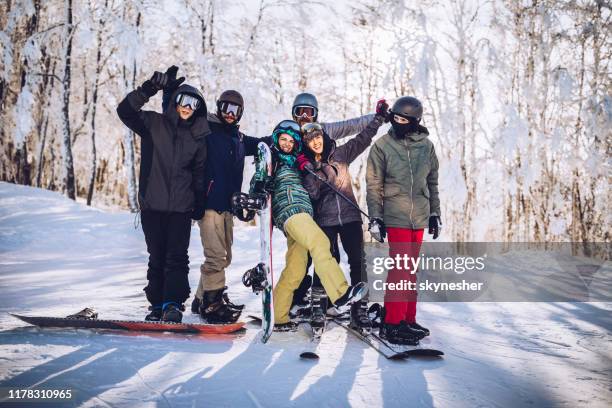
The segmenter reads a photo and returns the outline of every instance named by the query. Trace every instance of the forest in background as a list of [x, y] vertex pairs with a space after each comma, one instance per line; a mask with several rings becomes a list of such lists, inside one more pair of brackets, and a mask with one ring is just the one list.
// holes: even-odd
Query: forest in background
[[[114, 109], [122, 98], [157, 71], [176, 63], [189, 82], [203, 90], [209, 110], [214, 110], [216, 97], [227, 88], [242, 92], [246, 106], [240, 129], [249, 136], [267, 136], [278, 121], [289, 117], [294, 95], [305, 90], [318, 96], [321, 121], [336, 121], [372, 112], [377, 99], [384, 97], [391, 102], [401, 95], [413, 95], [425, 103], [424, 125], [428, 127], [440, 161], [440, 193], [446, 239], [458, 241], [537, 241], [610, 242], [612, 113], [611, 76], [611, 4], [601, 0], [490, 0], [409, 1], [367, 0], [334, 2], [282, 0], [235, 1], [199, 0], [156, 1], [148, 0], [4, 0], [0, 7], [0, 180], [57, 190], [96, 206], [118, 206], [135, 211], [139, 160], [139, 139], [119, 122]], [[350, 167], [356, 193], [364, 208], [366, 152]], [[154, 97], [146, 108], [161, 111], [161, 96]], [[244, 172], [247, 183], [253, 168], [249, 164]]]

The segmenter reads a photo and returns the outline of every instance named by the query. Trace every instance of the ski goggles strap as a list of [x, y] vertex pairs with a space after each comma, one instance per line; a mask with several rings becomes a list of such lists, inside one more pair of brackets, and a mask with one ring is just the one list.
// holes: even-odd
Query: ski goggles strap
[[193, 110], [197, 110], [200, 106], [201, 105], [201, 101], [199, 98], [189, 94], [180, 93], [179, 95], [178, 93], [176, 100], [176, 104], [183, 107], [188, 107]]

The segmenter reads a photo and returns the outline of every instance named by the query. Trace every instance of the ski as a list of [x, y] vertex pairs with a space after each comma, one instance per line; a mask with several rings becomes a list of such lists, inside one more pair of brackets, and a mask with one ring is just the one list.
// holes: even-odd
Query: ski
[[15, 314], [11, 315], [27, 323], [44, 328], [73, 328], [96, 329], [104, 329], [130, 331], [155, 332], [168, 332], [190, 334], [223, 334], [232, 333], [242, 329], [245, 324], [244, 322], [240, 322], [229, 324], [208, 324], [180, 323], [145, 321], [115, 320], [111, 320], [92, 318], [69, 318], [41, 316], [26, 316]]
[[398, 353], [402, 353], [407, 357], [440, 357], [444, 355], [444, 352], [440, 350], [429, 348], [425, 348], [421, 346], [414, 346], [395, 344], [389, 342], [378, 334], [372, 332], [371, 336], [373, 336], [379, 341], [386, 345], [390, 349]]
[[342, 327], [359, 339], [360, 339], [386, 358], [392, 360], [402, 360], [407, 358], [408, 356], [401, 352], [397, 352], [389, 347], [387, 344], [382, 342], [376, 337], [371, 334], [365, 334], [361, 332], [350, 327], [350, 324], [346, 321], [338, 319], [333, 319], [334, 323]]
[[319, 355], [318, 350], [323, 336], [325, 332], [325, 327], [314, 328], [309, 324], [310, 330], [309, 334], [310, 336], [310, 343], [308, 349], [300, 353], [300, 359], [319, 359]]

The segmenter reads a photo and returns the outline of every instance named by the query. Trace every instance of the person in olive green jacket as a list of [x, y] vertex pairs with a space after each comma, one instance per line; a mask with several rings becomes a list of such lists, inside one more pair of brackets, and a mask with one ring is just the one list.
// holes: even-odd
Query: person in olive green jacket
[[[438, 161], [433, 144], [428, 138], [429, 133], [426, 127], [419, 124], [423, 111], [421, 101], [412, 97], [401, 97], [394, 104], [389, 114], [392, 128], [372, 146], [368, 159], [366, 178], [367, 188], [366, 198], [371, 221], [371, 231], [374, 238], [382, 242], [388, 232], [389, 236], [390, 257], [407, 254], [411, 257], [418, 257], [425, 227], [429, 227], [429, 232], [436, 240], [440, 230], [440, 203], [438, 191]], [[416, 322], [416, 291], [386, 291], [385, 296], [384, 313], [381, 329], [381, 334], [394, 343], [415, 344], [430, 332]], [[416, 282], [416, 275], [409, 270], [391, 269], [386, 282], [393, 283], [404, 281]]]

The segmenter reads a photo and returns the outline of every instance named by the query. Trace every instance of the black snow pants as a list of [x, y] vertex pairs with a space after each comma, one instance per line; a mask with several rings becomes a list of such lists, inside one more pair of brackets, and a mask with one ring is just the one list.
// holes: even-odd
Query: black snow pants
[[191, 225], [190, 213], [164, 212], [146, 210], [141, 212], [141, 220], [149, 256], [147, 276], [148, 284], [144, 289], [148, 300], [154, 306], [160, 306], [164, 303], [171, 302], [183, 304], [189, 296], [190, 290], [188, 278], [189, 267], [188, 248], [190, 239]]

